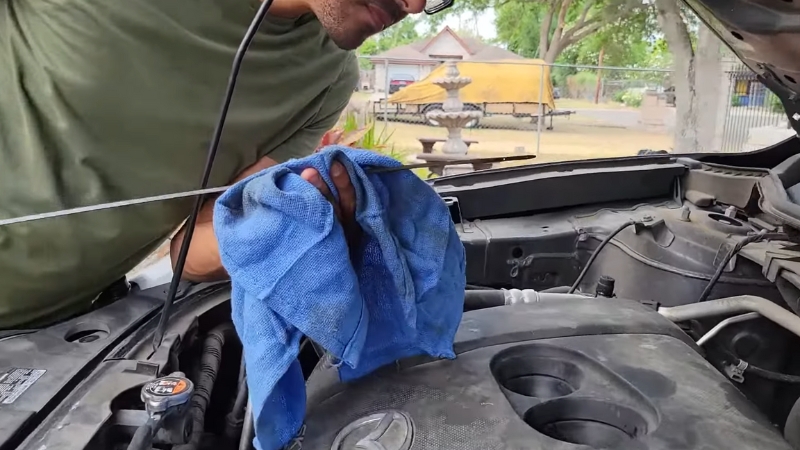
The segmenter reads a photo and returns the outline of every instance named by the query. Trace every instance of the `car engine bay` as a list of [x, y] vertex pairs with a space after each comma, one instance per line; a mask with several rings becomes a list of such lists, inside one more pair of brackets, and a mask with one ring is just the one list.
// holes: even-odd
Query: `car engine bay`
[[[464, 315], [454, 343], [457, 358], [443, 361], [421, 356], [398, 361], [352, 383], [341, 383], [335, 365], [315, 343], [304, 340], [299, 357], [307, 387], [306, 422], [286, 450], [577, 449], [800, 449], [800, 355], [796, 352], [800, 339], [800, 138], [794, 137], [774, 146], [748, 154], [643, 155], [497, 169], [430, 180], [448, 206], [466, 251], [468, 288], [464, 293]], [[231, 322], [229, 283], [179, 284], [177, 275], [173, 284], [146, 288], [124, 282], [100, 296], [94, 311], [43, 329], [0, 331], [0, 450], [251, 449], [254, 434], [241, 346]], [[790, 2], [688, 0], [688, 5], [780, 99], [793, 127], [799, 131], [796, 6]], [[263, 2], [236, 55], [218, 125], [211, 140], [201, 188], [206, 188], [241, 61], [271, 2]], [[194, 224], [203, 199], [200, 195], [188, 224]]]
[[[800, 448], [800, 360], [796, 352], [800, 330], [800, 252], [798, 248], [800, 169], [797, 138], [764, 151], [782, 161], [771, 167], [747, 166], [748, 159], [679, 158], [665, 155], [520, 167], [442, 178], [430, 182], [448, 204], [467, 253], [467, 288], [462, 322], [455, 340], [455, 361], [420, 357], [399, 361], [353, 383], [340, 383], [335, 366], [315, 344], [307, 341], [299, 355], [308, 390], [306, 423], [291, 449], [459, 449], [612, 448], [617, 449]], [[0, 405], [0, 449], [162, 449], [249, 448], [252, 434], [241, 348], [230, 321], [230, 287], [227, 283], [193, 285], [184, 283], [161, 345], [153, 349], [151, 338], [167, 288], [132, 289], [119, 299], [86, 315], [45, 329], [0, 334], [0, 359], [7, 368]], [[149, 429], [153, 441], [140, 443], [137, 430]], [[158, 396], [168, 384], [174, 396]]]

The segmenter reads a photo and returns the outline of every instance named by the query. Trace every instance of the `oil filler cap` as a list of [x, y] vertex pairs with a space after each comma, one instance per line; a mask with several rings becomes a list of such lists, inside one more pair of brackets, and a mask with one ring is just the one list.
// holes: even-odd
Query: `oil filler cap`
[[191, 399], [194, 389], [193, 383], [187, 378], [180, 376], [172, 375], [160, 378], [147, 383], [142, 387], [141, 394], [141, 400], [145, 403], [145, 407], [148, 413], [161, 413], [166, 411], [171, 408], [185, 404]]
[[414, 431], [414, 425], [409, 415], [401, 411], [391, 410], [359, 418], [346, 426], [339, 432], [334, 440], [331, 450], [407, 450], [411, 447]]

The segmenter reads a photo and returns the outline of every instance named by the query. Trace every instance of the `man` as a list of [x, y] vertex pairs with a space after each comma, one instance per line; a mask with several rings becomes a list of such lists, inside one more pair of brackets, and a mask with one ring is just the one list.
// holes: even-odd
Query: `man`
[[[234, 53], [258, 6], [255, 0], [0, 0], [0, 219], [101, 203], [197, 189]], [[326, 130], [334, 125], [356, 85], [359, 72], [352, 51], [369, 36], [424, 8], [424, 0], [275, 0], [245, 58], [211, 179], [211, 186], [221, 186], [288, 159], [311, 154]], [[0, 329], [43, 326], [89, 310], [96, 295], [131, 269], [179, 226], [191, 210], [192, 199], [182, 199], [0, 227]], [[225, 279], [211, 225], [213, 198], [204, 204], [183, 277], [198, 281]], [[335, 208], [346, 228], [353, 226], [354, 192], [345, 172], [334, 167], [332, 175], [342, 196]], [[307, 170], [301, 175], [330, 198], [329, 191], [314, 170]], [[183, 235], [180, 231], [172, 242], [173, 262]]]

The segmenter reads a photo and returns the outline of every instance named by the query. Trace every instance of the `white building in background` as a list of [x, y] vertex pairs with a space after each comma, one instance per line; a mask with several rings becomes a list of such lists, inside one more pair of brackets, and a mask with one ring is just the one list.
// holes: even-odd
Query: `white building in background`
[[419, 81], [427, 76], [431, 70], [440, 64], [442, 59], [454, 58], [473, 61], [488, 61], [506, 59], [523, 59], [519, 55], [502, 48], [484, 43], [476, 39], [460, 36], [449, 27], [445, 27], [436, 36], [407, 45], [397, 47], [380, 54], [368, 57], [374, 66], [374, 88], [376, 92], [385, 92], [387, 83], [394, 79]]

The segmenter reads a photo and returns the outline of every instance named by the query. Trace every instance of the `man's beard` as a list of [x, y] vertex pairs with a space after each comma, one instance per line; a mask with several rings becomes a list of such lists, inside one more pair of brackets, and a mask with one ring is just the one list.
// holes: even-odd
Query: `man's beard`
[[[339, 47], [345, 50], [353, 50], [359, 47], [368, 38], [382, 30], [375, 30], [367, 23], [360, 23], [354, 19], [360, 8], [366, 11], [367, 5], [356, 0], [322, 0], [317, 13], [318, 19], [327, 32], [332, 41]], [[403, 18], [405, 14], [394, 0], [367, 0], [376, 7], [380, 8], [388, 14], [395, 23]]]

